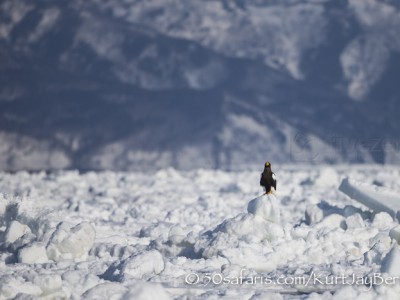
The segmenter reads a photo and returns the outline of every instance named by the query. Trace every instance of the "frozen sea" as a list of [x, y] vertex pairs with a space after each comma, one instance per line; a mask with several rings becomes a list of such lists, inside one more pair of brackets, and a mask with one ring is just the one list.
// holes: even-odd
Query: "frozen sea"
[[338, 188], [342, 179], [348, 177], [359, 182], [400, 194], [400, 169], [387, 166], [287, 166], [272, 166], [277, 176], [277, 192], [273, 195], [264, 195], [259, 183], [260, 170], [233, 172], [215, 170], [197, 170], [188, 172], [166, 169], [151, 173], [86, 172], [69, 171], [52, 173], [0, 173], [0, 299], [280, 299], [398, 299], [400, 292], [400, 258], [398, 244], [400, 233], [398, 222], [385, 212], [376, 213], [340, 192]]

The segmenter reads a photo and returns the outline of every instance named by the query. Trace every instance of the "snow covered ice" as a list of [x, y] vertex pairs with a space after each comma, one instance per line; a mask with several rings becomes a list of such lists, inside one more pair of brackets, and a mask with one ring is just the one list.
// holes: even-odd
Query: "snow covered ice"
[[[29, 295], [34, 298], [59, 299], [233, 299], [345, 299], [397, 299], [400, 292], [400, 279], [393, 283], [369, 285], [365, 279], [375, 275], [388, 280], [400, 275], [399, 224], [388, 212], [376, 212], [349, 198], [337, 189], [342, 178], [349, 177], [372, 186], [377, 179], [384, 183], [384, 187], [396, 193], [400, 191], [400, 173], [396, 168], [365, 166], [343, 167], [318, 167], [274, 166], [280, 184], [276, 194], [262, 195], [257, 171], [230, 172], [205, 170], [186, 172], [167, 169], [150, 174], [142, 173], [89, 172], [81, 174], [77, 172], [0, 174], [0, 299], [25, 299]], [[335, 277], [358, 278], [358, 284], [338, 284], [321, 280]], [[280, 283], [278, 279], [309, 278], [317, 273], [319, 280], [309, 285], [288, 280]], [[269, 282], [251, 281], [255, 278], [269, 278]], [[246, 278], [242, 283], [234, 280], [241, 277]]]

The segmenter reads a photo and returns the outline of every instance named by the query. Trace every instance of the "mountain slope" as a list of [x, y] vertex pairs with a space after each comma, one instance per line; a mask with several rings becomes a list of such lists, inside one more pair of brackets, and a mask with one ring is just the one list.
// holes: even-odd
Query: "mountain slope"
[[396, 80], [400, 75], [400, 39], [397, 34], [400, 21], [399, 9], [393, 1], [200, 1], [80, 1], [48, 1], [6, 0], [1, 4], [0, 41], [0, 92], [1, 168], [5, 170], [74, 168], [85, 169], [150, 169], [172, 166], [184, 169], [198, 167], [240, 168], [267, 159], [281, 163], [290, 162], [310, 163], [365, 162], [396, 163], [400, 162], [398, 136], [399, 91]]

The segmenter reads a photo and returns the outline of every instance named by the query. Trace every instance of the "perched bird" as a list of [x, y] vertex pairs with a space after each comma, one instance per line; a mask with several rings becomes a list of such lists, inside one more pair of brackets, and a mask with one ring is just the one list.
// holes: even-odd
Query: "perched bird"
[[262, 186], [265, 188], [265, 192], [266, 194], [270, 194], [274, 191], [276, 191], [276, 177], [274, 173], [272, 172], [271, 168], [271, 164], [267, 161], [264, 166], [264, 171], [261, 173], [260, 184]]

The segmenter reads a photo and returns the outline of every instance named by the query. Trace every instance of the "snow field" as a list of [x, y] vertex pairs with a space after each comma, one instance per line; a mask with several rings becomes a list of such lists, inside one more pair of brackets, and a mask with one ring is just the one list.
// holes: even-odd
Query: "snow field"
[[[366, 299], [393, 299], [400, 291], [400, 280], [395, 284], [375, 285], [369, 289], [365, 285], [305, 284], [275, 284], [234, 285], [212, 282], [205, 284], [208, 275], [217, 275], [226, 278], [260, 276], [274, 280], [282, 277], [319, 275], [323, 276], [370, 276], [378, 272], [388, 276], [398, 276], [400, 258], [398, 244], [400, 233], [399, 224], [386, 212], [374, 213], [364, 206], [348, 198], [337, 190], [341, 178], [346, 176], [371, 184], [377, 180], [393, 191], [400, 192], [399, 173], [396, 169], [375, 167], [309, 168], [288, 166], [274, 169], [279, 181], [276, 195], [261, 195], [262, 189], [258, 186], [259, 172], [232, 172], [200, 170], [191, 172], [179, 172], [173, 169], [162, 170], [152, 174], [136, 173], [93, 172], [82, 174], [77, 172], [0, 174], [0, 249], [0, 299], [21, 298], [28, 295], [41, 298], [104, 299], [182, 299], [189, 297], [201, 299], [217, 298], [266, 299], [337, 299], [362, 297]], [[191, 273], [198, 277], [198, 282], [192, 284], [186, 280]]]

